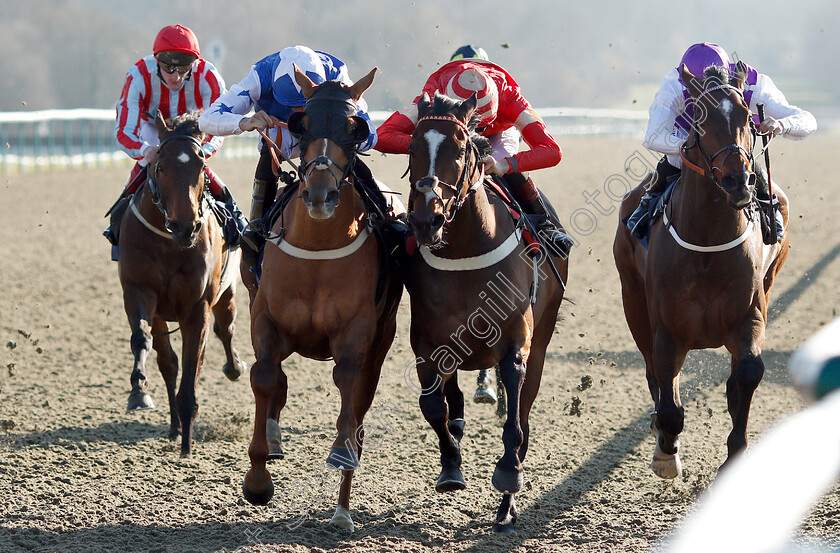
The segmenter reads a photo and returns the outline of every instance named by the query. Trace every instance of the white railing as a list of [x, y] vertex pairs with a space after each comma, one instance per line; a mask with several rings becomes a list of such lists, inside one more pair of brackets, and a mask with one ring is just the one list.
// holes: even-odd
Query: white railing
[[[97, 167], [118, 164], [129, 164], [130, 160], [117, 146], [114, 139], [115, 111], [106, 109], [71, 109], [0, 113], [0, 173], [4, 173], [72, 167]], [[563, 107], [537, 109], [552, 134], [558, 137], [570, 135], [614, 135], [642, 137], [648, 114], [642, 111]], [[228, 137], [217, 155], [223, 158], [255, 158], [257, 140], [251, 133]], [[379, 124], [389, 116], [391, 112], [375, 111], [370, 113], [373, 122]]]

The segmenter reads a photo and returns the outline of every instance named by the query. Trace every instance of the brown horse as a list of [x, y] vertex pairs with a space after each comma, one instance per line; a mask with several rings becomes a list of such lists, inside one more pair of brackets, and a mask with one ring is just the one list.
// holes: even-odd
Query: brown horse
[[[751, 400], [765, 370], [761, 355], [764, 344], [770, 289], [789, 252], [788, 234], [775, 246], [764, 246], [752, 200], [756, 180], [752, 150], [754, 139], [750, 122], [750, 111], [743, 98], [744, 74], [736, 73], [731, 77], [721, 68], [707, 68], [702, 83], [683, 66], [682, 75], [695, 104], [695, 123], [682, 151], [684, 162], [680, 179], [662, 218], [651, 226], [648, 249], [643, 248], [623, 224], [619, 224], [614, 244], [614, 257], [620, 277], [625, 315], [634, 339], [645, 360], [647, 381], [656, 408], [650, 428], [658, 438], [651, 467], [659, 477], [674, 478], [681, 472], [678, 437], [684, 426], [684, 412], [679, 395], [679, 373], [689, 350], [725, 346], [732, 356], [731, 373], [726, 385], [727, 403], [733, 426], [727, 440], [728, 460], [747, 445], [746, 430]], [[644, 183], [627, 195], [620, 209], [620, 219], [632, 213], [644, 191]], [[788, 219], [788, 200], [776, 185], [785, 223]]]
[[[223, 344], [227, 360], [222, 371], [231, 380], [238, 379], [246, 367], [231, 344], [236, 313], [234, 298], [239, 249], [229, 249], [225, 243], [219, 224], [211, 211], [209, 193], [205, 189], [205, 160], [200, 146], [204, 135], [198, 128], [197, 113], [180, 116], [173, 121], [174, 128], [169, 129], [158, 111], [156, 121], [160, 142], [157, 159], [147, 182], [133, 199], [121, 226], [119, 249], [119, 276], [122, 284], [125, 310], [129, 320], [134, 367], [131, 376], [132, 389], [128, 401], [128, 411], [155, 408], [147, 389], [148, 383], [145, 366], [149, 351], [154, 348], [157, 353], [157, 362], [167, 388], [171, 419], [169, 437], [174, 440], [180, 430], [182, 434], [181, 457], [190, 457], [192, 425], [198, 410], [195, 394], [196, 381], [203, 362], [211, 309], [215, 318], [214, 330]], [[179, 323], [183, 341], [182, 352], [183, 372], [177, 397], [175, 391], [179, 359], [171, 346], [167, 321]]]
[[436, 93], [432, 101], [425, 93], [418, 103], [418, 120], [409, 148], [410, 183], [409, 220], [419, 245], [419, 252], [413, 256], [406, 284], [411, 297], [411, 338], [421, 390], [419, 401], [422, 413], [438, 435], [442, 469], [434, 489], [441, 492], [463, 489], [466, 485], [461, 470], [460, 442], [464, 432], [464, 399], [457, 382], [457, 369], [477, 370], [499, 364], [501, 380], [506, 391], [507, 413], [503, 431], [504, 453], [496, 464], [492, 486], [503, 494], [493, 531], [511, 533], [518, 514], [513, 496], [523, 484], [522, 466], [529, 440], [529, 414], [539, 388], [547, 346], [553, 334], [568, 268], [566, 258], [552, 257], [559, 279], [549, 273], [544, 252], [538, 260], [531, 258], [521, 238], [522, 227], [516, 224], [500, 197], [486, 191], [481, 160], [489, 153], [489, 141], [474, 132], [475, 95], [461, 102]]
[[271, 230], [276, 236], [266, 244], [261, 282], [252, 306], [252, 338], [256, 359], [251, 371], [251, 383], [256, 402], [254, 434], [249, 450], [251, 465], [243, 484], [244, 497], [253, 504], [267, 504], [275, 491], [266, 461], [281, 456], [278, 420], [287, 398], [287, 378], [280, 363], [293, 353], [317, 360], [334, 360], [333, 379], [340, 392], [341, 405], [337, 423], [338, 432], [326, 461], [329, 466], [343, 470], [338, 502], [331, 524], [353, 530], [349, 501], [352, 478], [362, 452], [365, 416], [372, 403], [382, 365], [396, 332], [396, 314], [402, 291], [402, 281], [395, 272], [385, 271], [385, 253], [371, 233], [366, 208], [354, 186], [352, 173], [357, 146], [369, 136], [368, 124], [356, 114], [356, 103], [373, 81], [376, 69], [349, 87], [335, 80], [316, 85], [304, 74], [296, 69], [296, 78], [307, 101], [305, 109], [289, 118], [289, 128], [301, 141], [300, 195], [291, 200]]

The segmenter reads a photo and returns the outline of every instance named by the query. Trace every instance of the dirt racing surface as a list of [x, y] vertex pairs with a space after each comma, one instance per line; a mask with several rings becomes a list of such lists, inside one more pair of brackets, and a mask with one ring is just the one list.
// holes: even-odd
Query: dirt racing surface
[[[339, 396], [332, 380], [332, 364], [293, 357], [283, 364], [289, 379], [289, 399], [280, 421], [287, 458], [269, 465], [278, 491], [268, 507], [250, 506], [240, 495], [253, 419], [253, 399], [247, 376], [230, 383], [221, 372], [225, 352], [212, 336], [197, 391], [200, 406], [192, 460], [179, 460], [179, 444], [167, 440], [168, 418], [165, 389], [152, 354], [147, 367], [156, 410], [125, 413], [132, 359], [119, 281], [104, 238], [102, 213], [115, 201], [129, 167], [0, 175], [0, 202], [4, 214], [0, 232], [0, 538], [0, 551], [81, 552], [469, 551], [474, 552], [575, 551], [646, 551], [675, 530], [724, 462], [730, 423], [724, 393], [730, 358], [724, 350], [693, 352], [683, 368], [682, 396], [687, 416], [681, 451], [684, 473], [674, 481], [661, 481], [648, 469], [655, 442], [648, 429], [652, 406], [644, 376], [644, 365], [625, 323], [611, 249], [621, 182], [608, 177], [619, 174], [632, 183], [642, 158], [637, 141], [615, 138], [561, 138], [565, 158], [558, 167], [534, 175], [580, 243], [572, 252], [568, 292], [548, 355], [541, 391], [531, 415], [531, 434], [516, 535], [493, 535], [490, 530], [500, 496], [489, 486], [493, 468], [502, 451], [501, 430], [491, 406], [468, 403], [462, 448], [467, 490], [441, 495], [432, 488], [439, 471], [438, 440], [422, 416], [410, 382], [416, 382], [408, 339], [408, 295], [403, 296], [397, 337], [387, 359], [368, 421], [377, 425], [355, 477], [350, 509], [357, 529], [352, 535], [328, 525], [335, 506], [337, 478], [323, 467], [335, 430]], [[749, 426], [750, 440], [756, 440], [779, 419], [805, 406], [786, 372], [791, 351], [837, 314], [840, 241], [837, 231], [840, 190], [833, 166], [840, 139], [818, 135], [804, 142], [774, 141], [772, 177], [784, 186], [791, 200], [791, 254], [775, 285], [764, 358], [767, 370], [754, 399]], [[819, 501], [794, 538], [798, 547], [840, 548], [840, 491], [835, 487]], [[211, 163], [247, 211], [254, 161]], [[378, 179], [405, 193], [405, 158], [375, 154], [368, 158]], [[249, 336], [247, 294], [239, 286], [239, 323], [234, 342], [249, 366], [253, 359]], [[474, 391], [475, 373], [460, 373], [461, 387], [469, 398]]]

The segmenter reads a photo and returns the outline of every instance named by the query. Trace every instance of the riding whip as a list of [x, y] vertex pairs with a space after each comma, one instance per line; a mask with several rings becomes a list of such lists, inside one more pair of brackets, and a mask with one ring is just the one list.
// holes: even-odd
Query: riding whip
[[[767, 148], [769, 140], [766, 133], [762, 133], [763, 152], [767, 175], [767, 179], [769, 199], [768, 215], [769, 219], [771, 236], [773, 243], [779, 242], [778, 240], [773, 203], [773, 198], [772, 183], [770, 171], [770, 160], [768, 148]], [[760, 125], [765, 119], [764, 103], [758, 102], [757, 107]]]

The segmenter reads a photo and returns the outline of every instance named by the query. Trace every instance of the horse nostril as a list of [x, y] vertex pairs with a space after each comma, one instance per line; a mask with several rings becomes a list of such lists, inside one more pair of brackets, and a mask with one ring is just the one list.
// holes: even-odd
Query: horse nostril
[[431, 222], [431, 228], [436, 229], [442, 227], [445, 221], [444, 215], [440, 214], [436, 214], [432, 217]]
[[308, 189], [304, 189], [301, 194], [301, 196], [305, 204], [307, 204], [307, 205], [311, 203], [310, 194]]
[[331, 190], [326, 194], [325, 204], [337, 206], [339, 202], [339, 192], [336, 190]]

